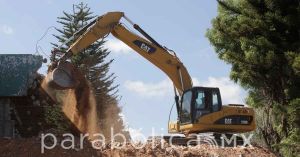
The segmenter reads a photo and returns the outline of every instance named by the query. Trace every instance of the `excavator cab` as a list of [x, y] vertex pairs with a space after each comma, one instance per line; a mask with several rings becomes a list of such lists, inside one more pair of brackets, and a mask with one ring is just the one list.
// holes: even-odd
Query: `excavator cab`
[[219, 88], [201, 87], [193, 87], [192, 89], [186, 90], [182, 96], [181, 103], [179, 111], [180, 111], [179, 119], [181, 124], [188, 124], [197, 123], [199, 119], [203, 116], [211, 113], [220, 111], [222, 106], [221, 98]]
[[169, 133], [182, 133], [187, 135], [191, 133], [213, 132], [230, 133], [238, 133], [247, 132], [251, 131], [255, 129], [254, 112], [252, 108], [249, 108], [239, 104], [234, 104], [222, 105], [222, 101], [220, 92], [219, 88], [205, 87], [193, 87], [183, 92], [182, 96], [177, 106], [178, 120], [173, 122], [169, 122], [168, 129]]

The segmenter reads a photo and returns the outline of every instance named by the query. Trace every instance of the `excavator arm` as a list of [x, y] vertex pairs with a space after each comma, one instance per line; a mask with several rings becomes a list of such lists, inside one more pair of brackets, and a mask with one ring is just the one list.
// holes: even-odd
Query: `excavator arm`
[[[132, 23], [128, 18], [124, 16], [124, 12], [109, 12], [104, 15], [99, 17], [85, 28], [81, 31], [80, 35], [74, 43], [70, 47], [67, 52], [65, 58], [78, 53], [96, 41], [106, 36], [110, 33], [117, 38], [133, 49], [134, 51], [138, 53], [153, 64], [164, 72], [172, 81], [180, 96], [187, 89], [192, 88], [192, 81], [190, 76], [187, 70], [183, 64], [175, 54], [170, 52], [165, 48], [160, 45], [146, 33], [137, 25]], [[125, 28], [120, 21], [122, 17], [125, 17], [138, 31], [146, 37], [139, 36]]]

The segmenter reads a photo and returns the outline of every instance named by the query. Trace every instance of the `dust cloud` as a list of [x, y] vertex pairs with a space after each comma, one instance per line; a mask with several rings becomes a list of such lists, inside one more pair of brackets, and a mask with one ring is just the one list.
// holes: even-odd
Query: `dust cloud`
[[82, 74], [76, 74], [79, 81], [79, 85], [74, 89], [58, 90], [51, 87], [48, 83], [51, 76], [51, 71], [45, 78], [42, 82], [41, 86], [48, 94], [53, 100], [62, 104], [62, 110], [65, 115], [81, 133], [89, 133], [89, 140], [94, 140], [93, 134], [100, 133], [100, 129], [98, 123], [97, 113], [96, 108], [96, 100], [93, 92], [89, 83]]

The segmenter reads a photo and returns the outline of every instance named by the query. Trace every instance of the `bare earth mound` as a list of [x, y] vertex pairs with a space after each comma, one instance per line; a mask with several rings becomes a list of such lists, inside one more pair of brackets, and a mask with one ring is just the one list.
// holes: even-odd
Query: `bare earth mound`
[[136, 149], [132, 146], [128, 144], [121, 149], [111, 149], [110, 146], [102, 150], [96, 150], [86, 144], [85, 144], [83, 149], [79, 149], [79, 147], [77, 144], [76, 149], [64, 150], [59, 144], [51, 150], [45, 150], [44, 154], [41, 154], [41, 142], [39, 138], [32, 138], [30, 139], [15, 139], [11, 140], [5, 139], [0, 139], [0, 151], [1, 157], [124, 157], [133, 156], [150, 157], [154, 156], [161, 157], [167, 156], [182, 157], [202, 156], [203, 157], [264, 157], [276, 157], [271, 152], [263, 148], [258, 147], [254, 147], [218, 148], [214, 148], [204, 144], [196, 146], [191, 147], [187, 147], [181, 146], [171, 147], [165, 142], [162, 147], [160, 143], [154, 143], [154, 148], [152, 143], [147, 143], [144, 147], [140, 149]]

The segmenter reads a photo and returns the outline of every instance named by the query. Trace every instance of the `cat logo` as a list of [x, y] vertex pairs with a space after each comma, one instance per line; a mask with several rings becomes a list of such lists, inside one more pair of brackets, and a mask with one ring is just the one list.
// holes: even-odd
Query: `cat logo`
[[225, 124], [232, 124], [232, 119], [230, 118], [225, 118]]
[[133, 40], [133, 43], [144, 51], [148, 53], [149, 54], [151, 54], [155, 52], [156, 50], [156, 48], [144, 42], [139, 40], [135, 40], [134, 42]]

